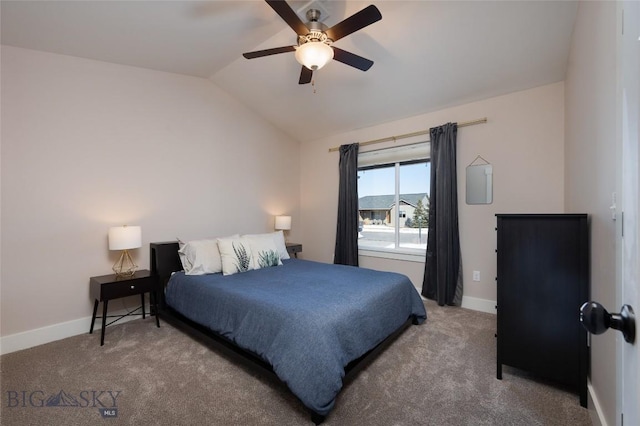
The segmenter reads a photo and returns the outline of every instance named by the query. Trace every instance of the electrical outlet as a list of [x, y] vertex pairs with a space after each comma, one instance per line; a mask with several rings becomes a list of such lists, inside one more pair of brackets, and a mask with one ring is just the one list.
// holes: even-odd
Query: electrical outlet
[[480, 271], [473, 271], [473, 281], [480, 281]]

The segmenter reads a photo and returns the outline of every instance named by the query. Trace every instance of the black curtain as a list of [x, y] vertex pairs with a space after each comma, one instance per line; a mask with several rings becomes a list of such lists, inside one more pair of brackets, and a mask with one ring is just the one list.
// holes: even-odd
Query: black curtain
[[339, 174], [340, 172], [338, 207], [336, 240], [335, 244], [334, 259], [334, 264], [338, 264], [358, 266], [358, 203], [357, 166], [359, 145], [356, 144], [342, 145], [340, 149]]
[[462, 300], [462, 269], [460, 251], [458, 219], [456, 153], [457, 123], [449, 123], [430, 129], [431, 181], [427, 248], [422, 295], [429, 299], [435, 300], [440, 306], [447, 305], [460, 305]]

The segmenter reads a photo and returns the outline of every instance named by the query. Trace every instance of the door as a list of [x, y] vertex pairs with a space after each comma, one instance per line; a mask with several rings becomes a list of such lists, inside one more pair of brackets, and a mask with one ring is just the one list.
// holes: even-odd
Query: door
[[[618, 93], [618, 125], [620, 129], [619, 140], [621, 144], [621, 177], [619, 186], [622, 196], [622, 215], [617, 236], [617, 245], [620, 249], [619, 261], [617, 266], [619, 305], [627, 304], [633, 307], [637, 317], [640, 310], [640, 277], [638, 264], [640, 257], [640, 231], [638, 225], [639, 201], [640, 187], [638, 170], [640, 166], [639, 146], [640, 108], [640, 86], [638, 81], [640, 74], [640, 3], [636, 1], [619, 2], [620, 17], [622, 22], [621, 35], [618, 45], [618, 74], [619, 78]], [[640, 386], [640, 337], [636, 335], [635, 344], [628, 344], [619, 334], [617, 341], [619, 358], [618, 379], [618, 400], [620, 417], [618, 421], [620, 425], [640, 425], [640, 412], [638, 405]]]

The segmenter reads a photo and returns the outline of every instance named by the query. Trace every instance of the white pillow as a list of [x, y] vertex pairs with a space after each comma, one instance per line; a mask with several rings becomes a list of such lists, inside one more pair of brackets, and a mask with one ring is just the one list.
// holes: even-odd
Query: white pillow
[[221, 258], [223, 275], [230, 275], [255, 269], [251, 247], [248, 240], [244, 238], [237, 238], [220, 238], [217, 240]]
[[[217, 239], [204, 239], [202, 240], [195, 240], [184, 243], [179, 242], [180, 247], [178, 253], [186, 275], [199, 275], [222, 272], [222, 264], [221, 255], [218, 246]], [[237, 234], [232, 237], [238, 237]]]
[[179, 249], [178, 252], [181, 263], [183, 267], [183, 270], [191, 269], [191, 264], [189, 258], [188, 260], [186, 254], [182, 253], [183, 249], [186, 245], [183, 241], [178, 238], [177, 239], [179, 245]]
[[264, 237], [268, 236], [272, 238], [280, 255], [280, 259], [283, 260], [290, 259], [290, 257], [286, 247], [283, 231], [282, 230], [270, 233], [258, 234], [248, 234], [244, 237]]
[[273, 237], [272, 235], [269, 234], [265, 235], [246, 235], [241, 238], [248, 243], [251, 249], [253, 260], [253, 265], [254, 269], [259, 269], [267, 267], [282, 265], [281, 257]]

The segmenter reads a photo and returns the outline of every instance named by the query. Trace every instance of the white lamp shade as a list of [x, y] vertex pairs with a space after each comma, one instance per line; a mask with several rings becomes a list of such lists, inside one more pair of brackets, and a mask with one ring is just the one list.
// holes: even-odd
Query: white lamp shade
[[141, 238], [141, 226], [126, 226], [111, 227], [108, 234], [109, 246], [109, 250], [124, 250], [142, 247]]
[[291, 216], [276, 216], [275, 221], [275, 229], [278, 230], [290, 230], [291, 228]]
[[311, 70], [318, 70], [328, 63], [334, 57], [334, 52], [332, 48], [323, 42], [312, 41], [301, 45], [295, 50], [295, 57], [298, 62]]

